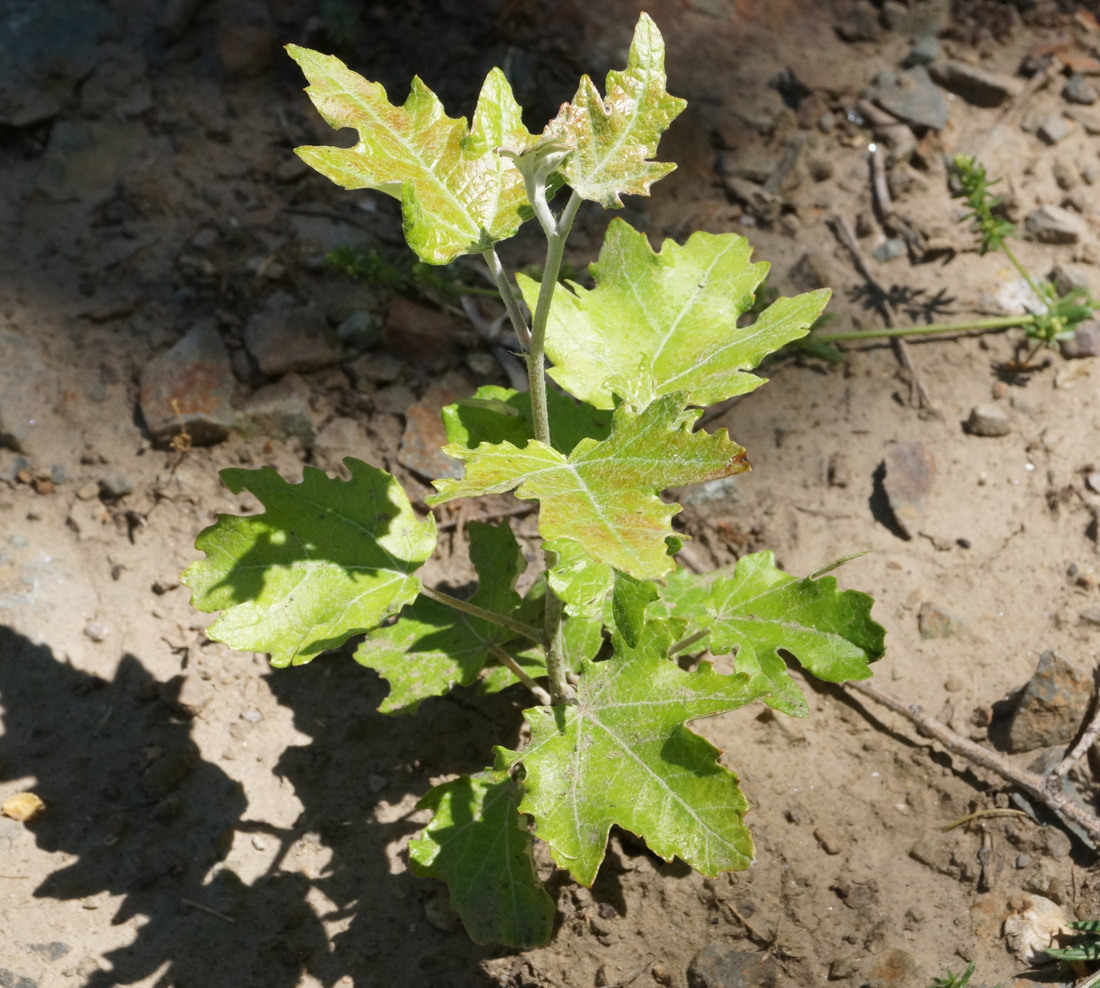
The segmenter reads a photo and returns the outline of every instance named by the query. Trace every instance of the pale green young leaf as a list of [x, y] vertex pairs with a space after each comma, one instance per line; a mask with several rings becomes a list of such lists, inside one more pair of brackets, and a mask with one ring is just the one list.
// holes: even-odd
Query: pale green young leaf
[[[695, 232], [683, 246], [666, 239], [660, 252], [653, 252], [645, 235], [617, 218], [609, 225], [599, 259], [589, 267], [597, 285], [591, 291], [577, 284], [557, 285], [547, 328], [546, 349], [554, 365], [549, 374], [571, 394], [601, 409], [613, 408], [615, 394], [638, 410], [660, 395], [684, 391], [686, 405], [708, 406], [759, 387], [766, 379], [748, 372], [769, 354], [807, 333], [829, 299], [828, 289], [776, 300], [751, 326], [738, 327], [738, 320], [753, 304], [754, 293], [767, 274], [770, 265], [750, 262], [751, 248], [741, 235]], [[523, 275], [517, 280], [529, 306], [534, 306], [540, 285]]]
[[208, 636], [241, 651], [269, 652], [274, 666], [306, 663], [323, 651], [337, 647], [355, 635], [374, 628], [419, 594], [420, 582], [414, 571], [432, 554], [436, 539], [434, 519], [418, 520], [403, 490], [391, 475], [352, 458], [344, 459], [352, 479], [330, 478], [315, 468], [305, 467], [301, 484], [288, 484], [272, 468], [222, 470], [222, 480], [233, 493], [247, 489], [267, 508], [263, 514], [241, 517], [225, 515], [199, 535], [195, 544], [207, 557], [190, 565], [180, 580], [193, 589], [192, 605], [202, 611], [224, 612], [205, 630]]
[[748, 469], [743, 449], [724, 433], [690, 432], [695, 415], [683, 412], [681, 395], [668, 395], [637, 414], [622, 406], [614, 414], [610, 437], [604, 441], [582, 440], [568, 457], [534, 440], [521, 449], [508, 442], [468, 449], [451, 444], [444, 448], [445, 453], [467, 463], [463, 479], [434, 481], [439, 492], [426, 500], [433, 505], [462, 497], [504, 492], [515, 488], [517, 498], [540, 500], [539, 530], [545, 540], [571, 538], [591, 557], [640, 580], [661, 577], [675, 566], [664, 539], [672, 534], [670, 520], [680, 507], [664, 503], [658, 495], [665, 488], [717, 478]]
[[[390, 691], [378, 709], [384, 713], [415, 713], [423, 699], [445, 694], [455, 685], [466, 686], [474, 682], [490, 657], [490, 646], [511, 641], [514, 633], [481, 619], [472, 617], [425, 597], [420, 597], [404, 609], [395, 623], [372, 632], [355, 651], [355, 660], [375, 670], [390, 683]], [[478, 576], [478, 587], [469, 601], [506, 617], [512, 615], [522, 601], [515, 588], [517, 577], [526, 569], [526, 562], [510, 527], [471, 522], [467, 526], [470, 557]]]
[[418, 803], [418, 809], [432, 809], [434, 816], [421, 835], [409, 842], [411, 869], [421, 876], [442, 879], [449, 885], [451, 905], [459, 915], [472, 939], [478, 943], [492, 942], [523, 949], [544, 945], [552, 933], [555, 904], [538, 877], [532, 851], [533, 840], [517, 807], [519, 796], [516, 784], [506, 772], [487, 771], [474, 776], [465, 775], [430, 790]]
[[614, 583], [614, 570], [610, 565], [593, 560], [578, 542], [568, 538], [561, 538], [544, 542], [543, 548], [548, 555], [548, 576], [550, 584], [555, 593], [563, 602], [567, 613], [571, 615], [593, 616], [599, 613], [604, 599]]
[[558, 115], [545, 129], [543, 140], [572, 149], [560, 170], [567, 183], [584, 199], [596, 201], [606, 208], [620, 208], [622, 194], [648, 195], [651, 184], [675, 169], [675, 164], [653, 161], [661, 135], [687, 104], [665, 91], [664, 42], [653, 20], [643, 12], [637, 23], [625, 70], [612, 70], [606, 77], [606, 97], [602, 97], [590, 76], [583, 76], [573, 101], [563, 105]]
[[555, 862], [583, 884], [591, 886], [604, 855], [610, 826], [618, 825], [642, 837], [653, 852], [668, 861], [676, 855], [705, 876], [749, 867], [755, 851], [743, 818], [748, 806], [734, 774], [717, 763], [718, 749], [686, 728], [685, 721], [736, 709], [763, 695], [763, 688], [742, 675], [719, 675], [705, 662], [694, 672], [684, 672], [666, 657], [675, 633], [665, 621], [650, 621], [638, 649], [632, 649], [618, 637], [612, 659], [582, 665], [576, 705], [525, 710], [531, 726], [531, 743], [520, 752], [499, 751], [502, 757], [524, 764], [522, 811], [534, 816], [537, 836], [548, 843]]
[[[479, 387], [472, 397], [460, 400], [443, 408], [442, 415], [448, 441], [472, 450], [482, 443], [496, 444], [507, 441], [517, 446], [525, 445], [534, 435], [530, 394], [492, 385]], [[602, 440], [610, 433], [611, 413], [573, 399], [551, 388], [547, 390], [548, 415], [553, 425], [552, 446], [564, 454], [570, 453], [582, 438]]]
[[762, 552], [740, 558], [732, 575], [715, 579], [708, 602], [709, 616], [701, 622], [712, 631], [706, 647], [716, 655], [736, 649], [735, 668], [755, 679], [761, 676], [775, 690], [774, 706], [801, 717], [807, 712], [801, 693], [790, 678], [781, 652], [790, 652], [808, 672], [830, 683], [871, 677], [869, 665], [884, 654], [884, 629], [871, 619], [872, 597], [855, 591], [838, 592], [835, 577], [797, 579], [775, 568], [772, 552]]
[[612, 597], [612, 614], [617, 631], [631, 648], [637, 648], [646, 623], [646, 607], [660, 596], [658, 589], [651, 581], [637, 580], [617, 570], [614, 575], [614, 583]]
[[494, 242], [511, 237], [530, 213], [522, 177], [512, 162], [495, 152], [502, 145], [525, 146], [533, 139], [522, 123], [521, 110], [502, 71], [494, 68], [485, 79], [469, 131], [465, 118], [447, 118], [438, 97], [418, 78], [413, 79], [410, 94], [403, 107], [391, 104], [383, 87], [360, 76], [337, 58], [291, 44], [286, 48], [310, 81], [306, 92], [324, 119], [334, 128], [355, 128], [360, 138], [354, 147], [307, 146], [295, 149], [304, 162], [346, 189], [376, 189], [401, 200], [406, 240], [426, 263], [447, 264], [461, 254], [485, 252]]

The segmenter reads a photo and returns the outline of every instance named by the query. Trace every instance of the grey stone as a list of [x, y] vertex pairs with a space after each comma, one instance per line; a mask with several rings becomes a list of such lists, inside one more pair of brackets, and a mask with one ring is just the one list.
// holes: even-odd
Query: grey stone
[[894, 116], [916, 127], [940, 130], [947, 124], [948, 108], [943, 96], [929, 78], [928, 70], [919, 65], [896, 75], [892, 73], [879, 73], [864, 93], [865, 97]]
[[1044, 142], [1050, 145], [1056, 144], [1070, 133], [1071, 126], [1066, 117], [1061, 113], [1052, 113], [1042, 118], [1037, 127], [1036, 133]]
[[909, 68], [915, 65], [929, 65], [939, 57], [941, 50], [939, 43], [934, 36], [929, 35], [924, 37], [910, 50], [903, 63], [903, 67]]
[[6, 968], [0, 968], [0, 988], [39, 988], [39, 982], [29, 977], [14, 972]]
[[885, 25], [891, 31], [910, 37], [926, 35], [925, 41], [934, 41], [934, 36], [947, 29], [951, 23], [950, 0], [920, 0], [904, 2], [897, 0], [887, 0], [882, 6], [882, 18]]
[[720, 942], [712, 942], [697, 953], [688, 965], [687, 980], [689, 988], [774, 988], [778, 979], [778, 966], [773, 957], [763, 953], [737, 950], [728, 944]]
[[234, 378], [225, 345], [211, 321], [204, 321], [198, 324], [171, 348], [155, 357], [145, 365], [141, 376], [140, 409], [150, 434], [155, 441], [167, 440], [180, 434], [181, 420], [194, 445], [211, 445], [224, 439], [237, 419], [231, 405], [234, 389]]
[[999, 106], [1022, 91], [1022, 83], [1014, 77], [990, 71], [953, 60], [947, 60], [930, 66], [929, 71], [935, 82], [952, 91], [973, 105], [985, 107]]
[[1065, 114], [1085, 128], [1086, 132], [1090, 135], [1094, 136], [1100, 133], [1100, 111], [1093, 109], [1085, 109], [1079, 106], [1072, 106], [1065, 109]]
[[971, 435], [983, 437], [1000, 437], [1009, 434], [1012, 430], [1012, 424], [1006, 412], [998, 406], [992, 405], [975, 406], [971, 411], [966, 423], [966, 431]]
[[880, 264], [906, 255], [907, 249], [905, 240], [901, 238], [890, 238], [885, 241], [876, 248], [873, 252], [873, 256]]
[[0, 124], [17, 128], [26, 127], [55, 117], [95, 66], [99, 41], [111, 28], [113, 19], [107, 6], [95, 0], [65, 0], [61, 2], [30, 2], [25, 0], [0, 0]]
[[359, 385], [365, 382], [373, 384], [388, 384], [397, 380], [406, 369], [407, 363], [403, 358], [397, 355], [383, 352], [366, 354], [354, 362], [351, 367], [351, 374], [354, 382]]
[[1100, 356], [1100, 323], [1093, 321], [1078, 324], [1073, 337], [1060, 343], [1061, 352], [1064, 358], [1069, 359], [1087, 358]]
[[110, 499], [119, 498], [134, 491], [134, 482], [132, 477], [126, 472], [119, 470], [110, 470], [99, 478], [99, 486], [104, 496]]
[[409, 407], [415, 403], [416, 397], [410, 388], [403, 384], [392, 384], [377, 390], [371, 396], [371, 403], [375, 411], [395, 415], [404, 415]]
[[245, 327], [243, 337], [245, 346], [262, 373], [269, 377], [278, 377], [291, 372], [308, 372], [321, 369], [338, 361], [343, 356], [340, 341], [319, 309], [306, 306], [294, 306], [258, 313], [250, 318]]
[[922, 639], [933, 639], [946, 638], [955, 634], [963, 624], [960, 618], [938, 605], [930, 601], [926, 601], [921, 604], [918, 614], [918, 627]]
[[1083, 105], [1090, 105], [1100, 99], [1100, 93], [1092, 83], [1084, 76], [1080, 74], [1073, 74], [1067, 81], [1063, 91], [1063, 97], [1070, 102]]
[[935, 481], [936, 467], [932, 454], [920, 440], [910, 440], [897, 443], [888, 450], [885, 459], [885, 475], [883, 484], [889, 506], [897, 524], [909, 539], [916, 535]]
[[336, 330], [337, 337], [344, 343], [357, 350], [371, 349], [378, 346], [382, 339], [382, 325], [365, 310], [355, 310], [342, 320]]
[[277, 382], [258, 389], [242, 407], [239, 414], [241, 431], [247, 435], [251, 433], [281, 440], [296, 438], [306, 450], [312, 449], [315, 438], [315, 429], [310, 406], [310, 389], [299, 375], [288, 374]]
[[1092, 694], [1091, 678], [1079, 671], [1064, 658], [1053, 651], [1046, 651], [1041, 654], [1036, 671], [1023, 690], [1013, 713], [1008, 733], [1009, 750], [1014, 751], [1028, 751], [1043, 747], [1066, 744], [1073, 740], [1089, 707]]
[[120, 176], [133, 167], [133, 160], [139, 157], [144, 143], [149, 140], [148, 131], [139, 123], [122, 123], [115, 121], [97, 121], [81, 122], [59, 121], [52, 128], [48, 145], [40, 161], [35, 183], [35, 190], [54, 202], [78, 202], [87, 207], [101, 206], [116, 195]]
[[1024, 235], [1026, 239], [1039, 243], [1054, 244], [1077, 244], [1086, 233], [1086, 224], [1081, 217], [1059, 206], [1045, 205], [1034, 210], [1026, 216], [1024, 223]]
[[1069, 191], [1078, 185], [1080, 177], [1075, 167], [1071, 162], [1059, 157], [1052, 166], [1052, 174], [1058, 186], [1064, 191]]
[[1073, 289], [1082, 289], [1088, 292], [1092, 291], [1091, 277], [1087, 269], [1079, 265], [1058, 263], [1052, 270], [1051, 277], [1059, 294], [1066, 294]]
[[48, 962], [53, 962], [68, 954], [72, 949], [70, 945], [60, 941], [53, 941], [46, 943], [27, 944], [27, 950], [41, 957]]
[[33, 454], [37, 428], [56, 399], [57, 389], [55, 377], [47, 371], [38, 342], [27, 336], [0, 328], [0, 444], [21, 453]]
[[877, 40], [881, 35], [881, 29], [875, 11], [866, 4], [860, 3], [849, 3], [841, 9], [840, 15], [834, 25], [834, 30], [841, 39], [847, 42], [852, 43]]
[[726, 192], [733, 200], [743, 205], [756, 219], [761, 226], [766, 227], [773, 225], [780, 217], [786, 204], [783, 198], [746, 179], [726, 176], [723, 181]]

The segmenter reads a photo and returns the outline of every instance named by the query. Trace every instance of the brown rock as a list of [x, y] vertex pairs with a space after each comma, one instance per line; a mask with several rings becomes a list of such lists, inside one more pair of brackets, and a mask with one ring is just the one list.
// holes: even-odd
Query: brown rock
[[918, 626], [922, 639], [948, 638], [957, 632], [962, 622], [957, 616], [930, 601], [926, 601], [921, 604], [918, 614]]
[[212, 322], [205, 321], [198, 324], [171, 348], [157, 356], [146, 365], [141, 375], [140, 410], [153, 440], [165, 440], [180, 434], [182, 422], [194, 445], [211, 445], [224, 439], [235, 419], [230, 403], [235, 387], [227, 351]]
[[445, 313], [402, 296], [397, 296], [391, 301], [384, 326], [384, 337], [387, 348], [402, 354], [415, 363], [431, 360], [445, 355], [452, 350], [455, 327], [451, 318]]
[[1010, 751], [1029, 751], [1037, 748], [1068, 743], [1073, 740], [1087, 712], [1092, 692], [1091, 680], [1058, 654], [1049, 650], [1042, 653], [1035, 673], [1024, 689], [1013, 714], [1008, 734]]
[[775, 959], [763, 953], [737, 950], [724, 943], [713, 942], [697, 953], [688, 966], [687, 977], [689, 988], [729, 988], [734, 985], [746, 988], [774, 988], [778, 977], [778, 968]]
[[245, 346], [262, 373], [269, 377], [278, 377], [291, 372], [308, 372], [321, 369], [337, 362], [342, 357], [342, 348], [339, 340], [319, 309], [299, 306], [258, 313], [249, 320], [243, 333]]
[[915, 959], [905, 951], [896, 948], [888, 951], [878, 957], [866, 975], [865, 988], [908, 988], [922, 982], [921, 972]]
[[885, 459], [886, 474], [884, 480], [884, 487], [891, 510], [900, 528], [910, 538], [916, 535], [935, 481], [936, 471], [935, 461], [930, 451], [918, 440], [898, 442], [888, 450]]
[[398, 461], [422, 477], [430, 480], [443, 477], [459, 478], [464, 474], [463, 463], [444, 454], [440, 449], [447, 441], [441, 417], [442, 407], [455, 401], [456, 395], [450, 388], [440, 385], [434, 387], [419, 400], [405, 410], [406, 424], [398, 456]]

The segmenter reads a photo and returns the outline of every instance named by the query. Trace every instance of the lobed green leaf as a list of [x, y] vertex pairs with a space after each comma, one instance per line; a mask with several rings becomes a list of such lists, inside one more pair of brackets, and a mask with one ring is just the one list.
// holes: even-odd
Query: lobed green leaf
[[452, 906], [462, 919], [471, 938], [478, 943], [496, 942], [516, 949], [545, 945], [552, 933], [555, 904], [538, 877], [532, 853], [533, 840], [517, 807], [519, 796], [516, 785], [506, 772], [487, 772], [463, 777], [433, 788], [419, 801], [418, 808], [433, 810], [434, 816], [421, 835], [410, 842], [410, 862], [415, 873], [447, 881]]
[[809, 713], [798, 687], [790, 677], [782, 653], [789, 652], [813, 676], [832, 683], [871, 677], [870, 664], [883, 656], [885, 630], [871, 619], [872, 597], [853, 590], [838, 592], [835, 577], [797, 579], [775, 568], [773, 554], [767, 551], [740, 558], [731, 576], [720, 576], [713, 582], [707, 602], [708, 614], [700, 622], [712, 631], [706, 647], [715, 655], [736, 650], [735, 669], [767, 682], [774, 693], [768, 703], [792, 715], [803, 716]]
[[[514, 633], [482, 619], [472, 617], [425, 597], [420, 597], [404, 609], [395, 623], [372, 633], [355, 651], [355, 661], [374, 669], [390, 683], [390, 691], [378, 709], [384, 713], [415, 713], [423, 699], [445, 694], [454, 686], [472, 685], [488, 661], [492, 644], [502, 645], [515, 637]], [[506, 617], [512, 615], [522, 602], [514, 587], [519, 576], [526, 568], [526, 561], [510, 527], [471, 522], [467, 526], [470, 557], [478, 575], [479, 585], [469, 602]]]
[[718, 675], [707, 662], [689, 674], [666, 658], [675, 633], [665, 621], [651, 621], [637, 649], [616, 638], [614, 656], [605, 662], [582, 664], [576, 705], [525, 710], [531, 726], [531, 743], [521, 751], [498, 750], [500, 763], [522, 763], [525, 772], [520, 810], [534, 816], [537, 835], [548, 843], [555, 862], [583, 884], [591, 886], [604, 855], [610, 826], [619, 825], [643, 838], [652, 851], [668, 861], [677, 855], [705, 877], [750, 866], [755, 851], [743, 818], [749, 807], [734, 774], [717, 763], [718, 750], [683, 725], [690, 719], [711, 716], [743, 706], [766, 692], [744, 675]]
[[652, 161], [661, 135], [686, 106], [686, 102], [667, 93], [664, 66], [665, 47], [660, 33], [649, 15], [642, 13], [638, 19], [625, 70], [612, 70], [606, 77], [606, 97], [601, 97], [590, 76], [583, 76], [573, 101], [563, 105], [557, 117], [545, 128], [543, 141], [573, 149], [560, 169], [568, 185], [584, 199], [598, 202], [606, 208], [622, 207], [621, 194], [648, 195], [651, 184], [675, 169], [675, 164]]
[[288, 484], [272, 468], [223, 470], [220, 477], [234, 494], [248, 489], [267, 508], [263, 514], [244, 517], [222, 515], [198, 536], [195, 546], [207, 555], [187, 568], [180, 581], [192, 588], [192, 605], [202, 611], [223, 611], [205, 633], [235, 649], [270, 653], [274, 666], [306, 663], [318, 654], [378, 625], [419, 594], [420, 582], [413, 572], [431, 555], [437, 540], [434, 519], [418, 520], [400, 484], [389, 474], [350, 457], [346, 460], [351, 479], [330, 478], [315, 468], [305, 467], [301, 484]]
[[521, 110], [502, 71], [494, 68], [485, 79], [469, 131], [465, 118], [447, 118], [438, 97], [418, 78], [414, 78], [408, 99], [400, 108], [390, 103], [384, 88], [363, 78], [337, 58], [291, 44], [287, 50], [310, 81], [306, 92], [324, 119], [334, 128], [355, 128], [360, 138], [354, 147], [305, 146], [295, 149], [303, 161], [345, 189], [377, 189], [401, 201], [405, 235], [410, 247], [428, 264], [447, 264], [462, 254], [483, 252], [498, 241], [512, 237], [530, 213], [521, 173], [495, 150], [503, 144], [525, 146], [534, 139], [522, 124]]
[[[658, 397], [683, 391], [685, 405], [708, 406], [759, 387], [766, 379], [748, 372], [769, 354], [807, 333], [829, 299], [828, 289], [774, 301], [751, 326], [738, 327], [738, 320], [752, 306], [754, 293], [769, 272], [767, 263], [750, 263], [751, 249], [746, 239], [736, 234], [694, 233], [683, 246], [667, 239], [658, 253], [652, 250], [645, 235], [617, 218], [610, 223], [598, 261], [589, 266], [597, 286], [589, 291], [578, 284], [557, 285], [547, 327], [546, 350], [554, 364], [549, 374], [570, 393], [600, 409], [614, 408], [616, 394], [638, 410]], [[534, 308], [540, 285], [521, 274], [517, 279], [527, 304]]]
[[[533, 417], [530, 394], [488, 384], [479, 388], [472, 397], [460, 400], [443, 408], [442, 415], [448, 442], [472, 449], [483, 443], [495, 444], [509, 442], [517, 446], [524, 445], [534, 437]], [[568, 455], [583, 438], [605, 439], [610, 432], [611, 416], [609, 412], [572, 399], [553, 389], [547, 389], [548, 415], [554, 427], [552, 442], [553, 448]]]
[[683, 412], [681, 394], [661, 398], [638, 415], [623, 406], [614, 413], [610, 437], [602, 441], [583, 439], [568, 456], [533, 440], [521, 449], [509, 442], [479, 445], [474, 451], [451, 443], [443, 451], [467, 463], [463, 479], [434, 481], [438, 493], [427, 499], [432, 505], [458, 498], [515, 490], [517, 498], [540, 500], [539, 530], [545, 540], [572, 539], [596, 562], [607, 564], [637, 579], [659, 578], [674, 567], [665, 539], [672, 535], [670, 520], [680, 507], [664, 503], [657, 494], [665, 488], [717, 478], [748, 469], [743, 448], [732, 442], [723, 430], [715, 434], [690, 431], [696, 414]]

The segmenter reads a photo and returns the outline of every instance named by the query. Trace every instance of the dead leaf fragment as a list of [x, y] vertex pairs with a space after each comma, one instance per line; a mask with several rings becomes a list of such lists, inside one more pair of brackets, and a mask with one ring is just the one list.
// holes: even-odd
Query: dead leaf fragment
[[24, 792], [10, 798], [0, 806], [0, 813], [14, 820], [21, 822], [26, 822], [32, 819], [45, 809], [45, 804], [36, 794], [29, 792]]

